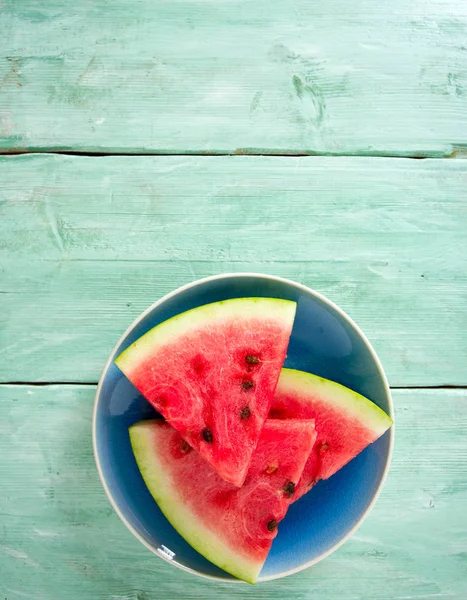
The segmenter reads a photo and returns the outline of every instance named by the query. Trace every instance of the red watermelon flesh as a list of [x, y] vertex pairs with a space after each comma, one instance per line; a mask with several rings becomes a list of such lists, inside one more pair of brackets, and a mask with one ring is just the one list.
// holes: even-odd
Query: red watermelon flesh
[[317, 436], [316, 442], [309, 457], [294, 496], [295, 501], [312, 488], [315, 483], [321, 479], [327, 479], [345, 465], [365, 448], [381, 436], [393, 423], [390, 417], [371, 401], [357, 393], [337, 383], [305, 372], [284, 368], [281, 373], [269, 414], [271, 418], [284, 419], [314, 419]]
[[194, 448], [206, 459], [223, 479], [239, 487], [243, 484], [250, 460], [266, 418], [285, 356], [295, 314], [296, 304], [289, 301], [267, 298], [239, 298], [202, 306], [181, 314], [158, 325], [136, 341], [115, 360], [116, 364], [133, 384], [181, 435]]
[[316, 437], [313, 421], [291, 420], [267, 420], [262, 430], [259, 441], [253, 455], [243, 487], [239, 488], [221, 479], [199, 453], [190, 447], [180, 434], [167, 423], [161, 420], [142, 421], [129, 428], [130, 438], [137, 463], [148, 489], [169, 521], [188, 543], [209, 560], [232, 575], [251, 583], [255, 582], [266, 559], [273, 540], [277, 534], [277, 524], [285, 515], [294, 495], [294, 488], [300, 477]]

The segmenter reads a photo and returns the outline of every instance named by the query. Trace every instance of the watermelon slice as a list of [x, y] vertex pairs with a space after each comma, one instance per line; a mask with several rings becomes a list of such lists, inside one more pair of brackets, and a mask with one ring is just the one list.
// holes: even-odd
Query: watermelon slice
[[233, 575], [250, 583], [255, 583], [265, 561], [273, 540], [277, 534], [277, 524], [284, 516], [293, 498], [295, 485], [299, 479], [316, 437], [313, 421], [289, 420], [266, 420], [256, 449], [253, 454], [244, 487], [239, 488], [222, 480], [199, 453], [192, 449], [176, 430], [162, 420], [141, 421], [129, 428], [131, 443], [137, 463], [148, 489], [169, 521], [191, 546], [213, 563]]
[[265, 298], [240, 298], [205, 305], [178, 315], [158, 325], [136, 341], [114, 361], [133, 384], [183, 437], [191, 446], [198, 450], [224, 480], [238, 486], [243, 485], [252, 453], [255, 448], [269, 408], [285, 357], [297, 303], [284, 300]]
[[337, 383], [305, 372], [284, 368], [281, 373], [269, 414], [270, 418], [287, 419], [314, 419], [317, 435], [317, 439], [306, 465], [294, 496], [294, 501], [310, 490], [313, 485], [321, 479], [327, 479], [339, 470], [366, 447], [380, 437], [393, 423], [392, 419], [371, 401], [359, 394]]

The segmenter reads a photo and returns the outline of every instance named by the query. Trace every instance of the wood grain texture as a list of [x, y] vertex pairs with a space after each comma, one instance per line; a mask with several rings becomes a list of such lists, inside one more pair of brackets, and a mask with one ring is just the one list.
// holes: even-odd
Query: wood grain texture
[[271, 598], [346, 600], [463, 600], [467, 578], [467, 523], [465, 516], [467, 497], [467, 390], [394, 390], [397, 429], [395, 452], [388, 480], [374, 509], [356, 534], [333, 555], [314, 567], [292, 577], [251, 587], [208, 582], [177, 570], [150, 553], [126, 529], [111, 508], [98, 479], [91, 448], [91, 420], [94, 386], [0, 386], [0, 595], [10, 600], [74, 600], [81, 598], [96, 600], [220, 599]]
[[107, 357], [122, 332], [147, 306], [178, 286], [201, 277], [229, 271], [265, 272], [298, 280], [322, 292], [348, 312], [369, 336], [382, 360], [393, 386], [466, 385], [467, 323], [467, 161], [306, 157], [299, 159], [271, 157], [129, 157], [90, 158], [36, 155], [0, 159], [0, 344], [3, 348], [0, 381], [96, 382]]
[[379, 0], [330, 0], [326, 2], [251, 0], [212, 2], [201, 0], [83, 0], [77, 3], [66, 0], [3, 0], [0, 9], [0, 148], [7, 151], [49, 149], [113, 152], [259, 152], [451, 156], [465, 153], [467, 140], [467, 73], [466, 60], [467, 14], [465, 0], [392, 0], [389, 6]]

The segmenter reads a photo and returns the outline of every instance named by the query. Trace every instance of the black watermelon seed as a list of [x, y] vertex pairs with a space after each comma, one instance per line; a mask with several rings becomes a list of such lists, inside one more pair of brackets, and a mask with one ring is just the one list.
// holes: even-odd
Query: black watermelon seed
[[202, 432], [203, 439], [208, 443], [212, 443], [213, 441], [213, 436], [212, 432], [209, 428], [205, 428]]
[[291, 481], [290, 481], [284, 486], [283, 490], [284, 492], [287, 497], [291, 497], [294, 493], [295, 489], [295, 483], [294, 483]]
[[247, 418], [250, 417], [251, 413], [250, 408], [247, 406], [240, 411], [240, 416], [242, 420]]
[[268, 522], [267, 527], [268, 531], [272, 532], [273, 531], [277, 528], [277, 521], [274, 519], [272, 519], [272, 520]]
[[244, 391], [245, 391], [249, 390], [254, 387], [254, 383], [252, 381], [246, 380], [242, 382], [241, 387]]
[[249, 364], [258, 364], [260, 361], [258, 357], [251, 355], [247, 355], [245, 359], [248, 365]]

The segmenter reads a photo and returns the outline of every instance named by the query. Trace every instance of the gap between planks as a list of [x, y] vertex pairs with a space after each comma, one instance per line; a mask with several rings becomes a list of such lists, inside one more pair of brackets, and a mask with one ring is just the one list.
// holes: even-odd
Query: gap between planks
[[[38, 382], [16, 381], [7, 381], [3, 382], [0, 382], [0, 387], [5, 386], [31, 386], [35, 387], [56, 386], [97, 386], [99, 382], [93, 381], [86, 381], [82, 382], [78, 381], [58, 381]], [[421, 385], [409, 386], [390, 386], [390, 390], [438, 390], [467, 389], [467, 385], [453, 385], [447, 384], [445, 385], [431, 385], [425, 386]]]
[[0, 156], [14, 156], [32, 154], [52, 154], [70, 156], [99, 157], [120, 156], [134, 157], [139, 156], [214, 156], [255, 156], [292, 157], [307, 157], [320, 156], [340, 158], [346, 157], [383, 158], [391, 158], [416, 160], [433, 159], [467, 159], [467, 145], [453, 145], [453, 150], [447, 154], [443, 152], [421, 153], [415, 153], [372, 151], [353, 153], [306, 151], [301, 152], [282, 149], [274, 149], [268, 150], [249, 148], [240, 148], [232, 152], [219, 150], [220, 151], [189, 150], [181, 152], [166, 151], [162, 149], [147, 152], [133, 151], [99, 151], [85, 150], [81, 151], [68, 149], [40, 148], [27, 150], [18, 148], [9, 150], [0, 149]]

